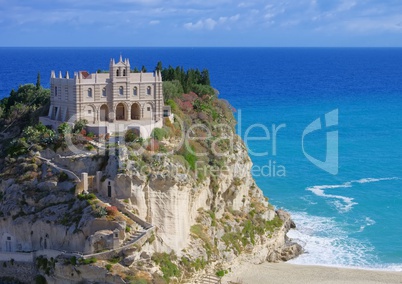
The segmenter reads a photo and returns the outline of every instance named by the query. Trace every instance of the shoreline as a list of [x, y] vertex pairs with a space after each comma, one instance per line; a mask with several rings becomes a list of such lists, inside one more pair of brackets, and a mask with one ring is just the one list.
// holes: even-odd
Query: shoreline
[[271, 263], [253, 264], [244, 262], [235, 267], [232, 267], [231, 271], [222, 279], [222, 283], [229, 284], [229, 283], [254, 284], [263, 284], [268, 283], [273, 284], [278, 283], [279, 284], [287, 283], [291, 284], [308, 283], [345, 284], [384, 283], [402, 283], [402, 272], [394, 271], [376, 270], [372, 270], [356, 268], [347, 268], [312, 265], [304, 265], [285, 263]]

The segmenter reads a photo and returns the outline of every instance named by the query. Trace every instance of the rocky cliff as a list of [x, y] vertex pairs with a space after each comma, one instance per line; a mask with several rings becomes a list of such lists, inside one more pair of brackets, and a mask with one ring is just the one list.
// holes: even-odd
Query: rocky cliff
[[[0, 206], [3, 217], [0, 221], [1, 251], [33, 251], [47, 249], [78, 251], [84, 254], [96, 253], [99, 259], [77, 269], [78, 262], [66, 259], [54, 265], [48, 278], [49, 282], [105, 281], [144, 279], [150, 283], [154, 281], [177, 282], [193, 281], [206, 270], [211, 274], [222, 273], [238, 261], [250, 261], [254, 263], [285, 261], [301, 253], [301, 247], [287, 238], [286, 233], [294, 224], [286, 212], [274, 210], [253, 179], [250, 171], [252, 164], [243, 141], [234, 132], [234, 118], [230, 106], [215, 95], [198, 95], [191, 93], [168, 102], [176, 116], [174, 122], [166, 118], [163, 129], [155, 129], [151, 139], [145, 140], [127, 135], [121, 138], [119, 145], [100, 139], [96, 142], [82, 134], [74, 134], [74, 140], [80, 141], [80, 150], [87, 149], [86, 153], [77, 155], [69, 151], [63, 141], [56, 143], [58, 147], [44, 145], [27, 150], [24, 155], [8, 155], [1, 162]], [[83, 171], [95, 176], [90, 187], [91, 195], [77, 191], [83, 181], [78, 178]], [[148, 223], [153, 226], [154, 233], [140, 235], [146, 238], [136, 243], [136, 234], [149, 229]], [[82, 258], [93, 259], [93, 254]], [[90, 275], [97, 275], [93, 280]]]

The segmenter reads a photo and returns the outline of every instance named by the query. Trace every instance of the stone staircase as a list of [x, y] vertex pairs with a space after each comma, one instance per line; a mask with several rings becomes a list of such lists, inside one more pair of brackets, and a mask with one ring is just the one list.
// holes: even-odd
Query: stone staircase
[[135, 233], [131, 233], [127, 236], [123, 242], [122, 246], [125, 246], [131, 243], [133, 243], [137, 241], [139, 239], [144, 235], [146, 234], [146, 231], [143, 227], [143, 230], [136, 231]]

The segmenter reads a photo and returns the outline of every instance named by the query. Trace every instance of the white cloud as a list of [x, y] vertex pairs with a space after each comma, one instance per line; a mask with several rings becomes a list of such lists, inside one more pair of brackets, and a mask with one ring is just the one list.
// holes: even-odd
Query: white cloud
[[195, 23], [191, 22], [186, 23], [183, 25], [185, 29], [192, 30], [200, 30], [202, 29], [211, 30], [215, 29], [218, 25], [223, 26], [227, 24], [231, 24], [238, 21], [240, 17], [240, 13], [232, 16], [228, 17], [223, 16], [218, 18], [219, 19], [215, 20], [211, 18], [203, 19], [199, 20]]
[[190, 23], [192, 22], [186, 23], [185, 22], [184, 27], [189, 30], [198, 30], [202, 29], [213, 30], [217, 24], [217, 21], [214, 20], [210, 18], [208, 18], [204, 20], [200, 20], [195, 23]]
[[161, 22], [158, 20], [152, 20], [148, 23], [151, 25], [157, 25]]

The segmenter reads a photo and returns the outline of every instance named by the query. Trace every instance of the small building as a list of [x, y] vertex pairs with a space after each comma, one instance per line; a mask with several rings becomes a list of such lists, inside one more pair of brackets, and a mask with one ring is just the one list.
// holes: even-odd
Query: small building
[[119, 63], [111, 58], [108, 72], [89, 73], [85, 71], [75, 72], [71, 79], [68, 72], [64, 78], [60, 71], [58, 78], [53, 70], [51, 74], [50, 84], [51, 94], [51, 100], [48, 116], [39, 118], [43, 124], [56, 128], [63, 122], [73, 123], [81, 119], [87, 120], [90, 131], [96, 134], [105, 133], [121, 132], [131, 128], [139, 129], [142, 137], [148, 137], [154, 127], [163, 127], [163, 117], [170, 117], [170, 108], [164, 106], [162, 82], [162, 77], [160, 72], [135, 73], [131, 71], [129, 59], [124, 59], [120, 56]]

